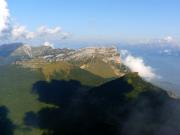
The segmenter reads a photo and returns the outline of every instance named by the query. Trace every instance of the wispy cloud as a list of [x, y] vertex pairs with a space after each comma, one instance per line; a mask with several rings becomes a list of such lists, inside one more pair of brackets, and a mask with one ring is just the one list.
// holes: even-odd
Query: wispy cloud
[[149, 42], [152, 43], [150, 42], [154, 43], [165, 44], [170, 44], [174, 45], [178, 43], [176, 38], [173, 38], [175, 37], [168, 35], [170, 36], [166, 36], [158, 39], [153, 39]]
[[15, 27], [14, 25], [10, 32], [11, 34], [10, 33], [12, 40], [27, 40], [40, 39], [49, 37], [54, 38], [64, 39], [69, 37], [69, 33], [65, 32], [64, 33], [60, 27], [47, 28], [49, 27], [45, 26], [41, 26], [34, 31], [29, 31], [26, 26], [20, 25], [16, 25]]
[[170, 47], [180, 47], [180, 42], [178, 41], [179, 40], [174, 37], [169, 35], [170, 36], [166, 36], [161, 38], [151, 39], [147, 41], [146, 40], [146, 44], [153, 45], [155, 45], [163, 47], [164, 46], [165, 47], [169, 46]]

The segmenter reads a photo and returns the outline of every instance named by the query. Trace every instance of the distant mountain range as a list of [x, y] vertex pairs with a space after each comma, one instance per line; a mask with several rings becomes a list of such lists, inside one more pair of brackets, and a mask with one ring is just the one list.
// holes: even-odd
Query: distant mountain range
[[13, 44], [9, 44], [1, 45], [0, 48], [0, 57], [4, 58], [11, 57], [17, 57], [20, 59], [25, 59], [39, 58], [43, 58], [50, 61], [62, 61], [77, 60], [80, 58], [84, 59], [83, 58], [87, 59], [91, 57], [99, 57], [103, 58], [104, 61], [112, 61], [120, 63], [119, 58], [119, 54], [116, 48], [98, 48], [94, 47], [90, 48], [84, 48], [76, 50], [72, 49], [65, 48], [63, 49], [58, 49], [60, 48], [55, 49], [50, 46], [44, 45], [36, 47], [34, 47], [30, 45], [19, 43], [15, 43]]
[[66, 62], [75, 66], [77, 66], [82, 69], [86, 70], [102, 77], [109, 78], [114, 77], [121, 76], [126, 72], [129, 70], [121, 63], [120, 56], [117, 49], [115, 48], [100, 48], [92, 47], [79, 49], [77, 50], [65, 48], [63, 49], [58, 49], [60, 48], [55, 49], [49, 46], [45, 46], [33, 47], [29, 45], [18, 43], [14, 44], [12, 44], [4, 45], [0, 46], [0, 50], [1, 64], [13, 64], [22, 65], [25, 67], [31, 67], [36, 68], [34, 67], [40, 68], [43, 62], [43, 66], [49, 63], [53, 63]]

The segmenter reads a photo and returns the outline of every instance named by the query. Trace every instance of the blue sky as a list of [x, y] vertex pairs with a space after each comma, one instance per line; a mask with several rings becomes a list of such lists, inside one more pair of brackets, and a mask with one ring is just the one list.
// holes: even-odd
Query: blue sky
[[26, 25], [31, 31], [42, 25], [46, 25], [51, 27], [56, 26], [61, 26], [63, 30], [72, 33], [73, 36], [79, 38], [95, 39], [97, 38], [111, 40], [139, 40], [153, 38], [161, 38], [165, 36], [172, 36], [178, 38], [180, 37], [180, 15], [179, 17], [180, 9], [180, 0], [7, 0], [9, 8], [11, 15], [16, 22]]

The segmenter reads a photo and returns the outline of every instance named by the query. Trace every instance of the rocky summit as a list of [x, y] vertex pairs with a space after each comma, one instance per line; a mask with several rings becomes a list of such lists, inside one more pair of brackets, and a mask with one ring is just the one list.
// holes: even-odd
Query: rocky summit
[[[44, 66], [50, 63], [56, 63], [57, 66], [59, 62], [60, 63], [65, 62], [74, 66], [78, 67], [82, 69], [90, 72], [96, 75], [100, 76], [104, 78], [109, 78], [118, 77], [124, 75], [124, 73], [128, 71], [128, 69], [121, 63], [120, 54], [117, 49], [118, 48], [112, 47], [90, 47], [78, 49], [60, 48], [53, 48], [49, 46], [41, 46], [35, 47], [25, 44], [10, 44], [8, 45], [0, 46], [0, 50], [1, 64], [11, 64], [22, 65], [20, 66], [36, 69], [42, 68], [42, 66]], [[8, 46], [7, 50], [7, 47], [4, 50], [4, 46]], [[8, 52], [5, 55], [4, 52]], [[6, 51], [8, 50], [12, 50], [10, 51]]]
[[69, 61], [73, 60], [75, 61], [79, 61], [82, 59], [86, 59], [99, 58], [103, 60], [105, 62], [110, 62], [119, 63], [120, 65], [120, 55], [118, 52], [117, 48], [113, 47], [90, 47], [74, 50], [75, 49], [63, 48], [64, 49], [57, 48], [53, 48], [49, 46], [41, 45], [43, 46], [34, 47], [30, 45], [18, 43], [15, 44], [11, 44], [5, 45], [0, 46], [0, 56], [2, 59], [3, 57], [5, 61], [7, 59], [5, 58], [16, 57], [16, 60], [25, 60], [37, 58], [41, 58], [51, 62], [54, 61]]

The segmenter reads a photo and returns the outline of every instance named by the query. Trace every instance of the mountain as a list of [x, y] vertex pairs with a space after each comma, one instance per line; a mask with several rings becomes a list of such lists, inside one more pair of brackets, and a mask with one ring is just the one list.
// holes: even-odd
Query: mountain
[[9, 57], [7, 56], [11, 55], [11, 53], [12, 53], [18, 48], [24, 44], [21, 43], [14, 43], [10, 44], [6, 44], [0, 45], [0, 57], [4, 58], [2, 57]]
[[[50, 64], [41, 70], [32, 70], [29, 68], [24, 68], [18, 65], [1, 65], [0, 68], [0, 75], [1, 73], [0, 82], [0, 130], [0, 134], [7, 135], [13, 135], [11, 134], [2, 134], [6, 132], [4, 131], [14, 132], [15, 135], [35, 135], [33, 134], [41, 135], [41, 130], [36, 128], [29, 127], [24, 124], [24, 118], [26, 113], [30, 111], [32, 111], [36, 112], [45, 107], [53, 107], [53, 106], [38, 101], [38, 97], [33, 91], [34, 84], [38, 82], [39, 81], [46, 81], [50, 83], [54, 80], [62, 80], [67, 81], [76, 80], [81, 83], [85, 86], [84, 90], [86, 91], [91, 87], [97, 86], [103, 83], [109, 81], [105, 79], [95, 75], [87, 71], [86, 71], [74, 66], [67, 63], [61, 63], [56, 66]], [[3, 108], [7, 108], [7, 113], [3, 112], [8, 116], [7, 120], [11, 121], [11, 124], [10, 122], [6, 124], [6, 122], [1, 118], [5, 117], [1, 111], [1, 107]], [[55, 72], [51, 72], [51, 69], [54, 70], [54, 68], [59, 69]], [[1, 128], [1, 123], [3, 123], [4, 127], [6, 126], [6, 128]], [[50, 74], [51, 76], [47, 80], [47, 76], [49, 77]], [[8, 125], [12, 125], [12, 128], [8, 126]], [[73, 86], [71, 89], [75, 89]], [[70, 87], [72, 86], [68, 84]]]
[[31, 58], [32, 56], [32, 50], [31, 46], [27, 45], [22, 45], [20, 46], [10, 54], [10, 56], [15, 57], [20, 57], [24, 58], [26, 57], [29, 58], [27, 57]]
[[25, 67], [34, 68], [36, 64], [37, 65], [42, 65], [42, 63], [46, 64], [51, 63], [68, 62], [67, 63], [71, 64], [96, 75], [105, 78], [112, 78], [121, 76], [126, 72], [128, 72], [128, 69], [121, 63], [120, 56], [117, 49], [115, 48], [109, 48], [101, 47], [103, 48], [94, 47], [84, 48], [75, 50], [73, 49], [66, 49], [68, 48], [61, 49], [59, 48], [55, 49], [49, 46], [45, 46], [31, 47], [33, 46], [23, 44], [17, 47], [10, 53], [5, 58], [1, 60], [1, 64], [9, 64], [14, 63], [19, 65], [23, 65]]
[[23, 57], [25, 55], [29, 56], [31, 58], [42, 58], [47, 59], [49, 58], [45, 56], [53, 55], [51, 56], [54, 58], [49, 60], [59, 61], [66, 60], [64, 61], [74, 60], [78, 61], [80, 57], [81, 59], [86, 58], [95, 57], [97, 56], [101, 58], [103, 58], [104, 61], [115, 61], [119, 63], [120, 63], [119, 58], [118, 60], [119, 54], [116, 48], [112, 48], [100, 47], [102, 48], [94, 47], [84, 48], [76, 50], [67, 48], [62, 49], [58, 48], [53, 48], [50, 46], [43, 45], [41, 46], [33, 46], [26, 44], [19, 43], [15, 43], [13, 44], [9, 44], [1, 45], [0, 48], [0, 56], [8, 57], [9, 56], [21, 56]]
[[[0, 75], [0, 134], [7, 135], [70, 135], [74, 134], [83, 135], [99, 135], [103, 134], [108, 135], [155, 135], [166, 134], [179, 135], [180, 131], [179, 121], [180, 105], [180, 101], [175, 95], [155, 86], [139, 77], [138, 73], [133, 73], [121, 63], [120, 55], [116, 48], [100, 48], [94, 47], [78, 49], [77, 50], [64, 48], [65, 49], [57, 49], [47, 46], [32, 47], [31, 45], [20, 44], [18, 45], [9, 45], [1, 47]], [[6, 51], [3, 53], [4, 47]]]
[[74, 134], [83, 135], [90, 135], [94, 134], [97, 135], [101, 134], [110, 135], [158, 135], [162, 134], [169, 135], [167, 134], [178, 135], [180, 131], [179, 120], [178, 114], [180, 113], [180, 109], [175, 107], [180, 106], [180, 100], [169, 97], [167, 92], [146, 82], [135, 73], [129, 73], [123, 77], [116, 79], [95, 87], [87, 88], [79, 82], [74, 80], [68, 81], [54, 80], [49, 83], [45, 81], [40, 81], [34, 84], [33, 91], [38, 95], [38, 99], [40, 102], [50, 104], [57, 107], [46, 107], [37, 112], [30, 112], [26, 113], [25, 120], [26, 125], [35, 127], [37, 120], [40, 128], [44, 131], [43, 134], [50, 135], [70, 135]]
[[[180, 112], [179, 104], [180, 106], [180, 100], [169, 97], [167, 92], [146, 82], [136, 74], [128, 74], [123, 77], [109, 82], [97, 87], [90, 90], [85, 100], [87, 108], [89, 109], [88, 112], [90, 112], [84, 119], [86, 118], [92, 122], [84, 127], [88, 129], [91, 127], [91, 130], [89, 134], [105, 134], [110, 135], [114, 134], [133, 135], [158, 135], [162, 134], [169, 135], [169, 134], [178, 135], [180, 132], [180, 127], [178, 123], [180, 119], [178, 115]], [[80, 126], [79, 129], [81, 131]]]

